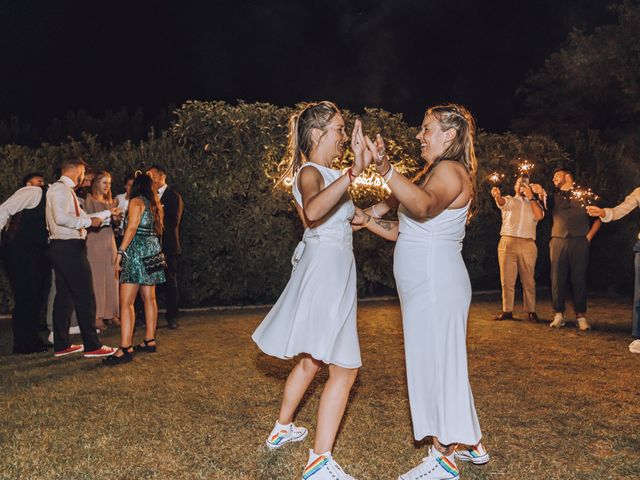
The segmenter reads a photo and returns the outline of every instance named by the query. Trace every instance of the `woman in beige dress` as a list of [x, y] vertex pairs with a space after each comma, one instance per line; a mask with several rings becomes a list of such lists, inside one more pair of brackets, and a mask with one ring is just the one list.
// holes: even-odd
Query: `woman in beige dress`
[[[114, 264], [117, 252], [114, 233], [110, 225], [89, 229], [86, 240], [88, 257], [92, 272], [94, 290], [96, 302], [96, 327], [102, 330], [106, 328], [105, 321], [110, 321], [115, 325], [119, 325], [119, 286]], [[90, 191], [85, 200], [85, 209], [88, 214], [109, 209], [113, 209], [116, 205], [111, 193], [111, 176], [109, 172], [101, 171], [96, 174], [91, 184]]]

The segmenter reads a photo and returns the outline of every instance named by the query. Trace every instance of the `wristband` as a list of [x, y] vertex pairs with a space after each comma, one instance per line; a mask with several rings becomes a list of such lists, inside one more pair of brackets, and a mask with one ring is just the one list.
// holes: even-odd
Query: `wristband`
[[375, 209], [375, 205], [372, 205], [371, 209], [372, 215], [370, 215], [374, 218], [379, 219], [382, 217], [378, 215]]
[[[385, 183], [388, 183], [393, 176], [394, 172], [394, 170], [393, 166], [390, 166], [390, 168], [388, 172], [383, 176], [383, 181], [384, 179]], [[387, 176], [388, 173], [388, 178]]]

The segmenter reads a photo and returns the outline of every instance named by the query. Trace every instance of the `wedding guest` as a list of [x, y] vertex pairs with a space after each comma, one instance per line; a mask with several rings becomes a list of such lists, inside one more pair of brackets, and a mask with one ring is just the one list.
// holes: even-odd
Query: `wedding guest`
[[167, 185], [167, 174], [165, 168], [159, 165], [153, 165], [148, 170], [164, 209], [164, 232], [162, 236], [162, 250], [165, 256], [167, 264], [166, 275], [166, 282], [162, 288], [164, 292], [166, 307], [166, 318], [169, 328], [173, 329], [178, 328], [177, 318], [178, 314], [178, 261], [182, 252], [180, 240], [180, 224], [184, 208], [183, 199], [177, 191]]
[[[47, 232], [45, 216], [46, 188], [43, 175], [39, 173], [30, 173], [23, 178], [23, 186], [0, 206], [0, 238], [2, 245], [2, 259], [14, 298], [14, 307], [12, 313], [13, 354], [26, 354], [46, 351], [48, 346], [39, 336], [39, 325], [47, 290], [47, 276], [50, 268], [46, 253], [47, 245]], [[9, 229], [2, 232], [6, 225]]]
[[516, 280], [519, 275], [522, 286], [524, 307], [528, 315], [528, 320], [535, 322], [539, 321], [536, 311], [536, 295], [535, 268], [537, 256], [536, 235], [537, 222], [544, 218], [544, 209], [535, 197], [530, 185], [519, 176], [514, 187], [515, 195], [502, 196], [498, 187], [493, 187], [491, 193], [502, 215], [501, 237], [498, 247], [498, 259], [499, 263], [502, 293], [502, 312], [494, 319], [499, 320], [513, 319], [513, 312]]
[[[140, 174], [133, 181], [123, 241], [117, 253], [115, 269], [120, 272], [121, 343], [116, 353], [102, 362], [106, 365], [113, 366], [131, 361], [133, 351], [153, 353], [157, 350], [155, 335], [157, 323], [157, 307], [155, 291], [156, 285], [165, 281], [164, 262], [159, 239], [163, 231], [163, 211], [157, 194], [153, 188], [152, 178], [145, 174]], [[133, 346], [133, 338], [135, 317], [134, 302], [139, 290], [143, 299], [146, 325], [145, 336], [141, 344]]]
[[116, 239], [116, 245], [119, 246], [121, 242], [124, 231], [124, 219], [126, 216], [132, 185], [135, 177], [133, 173], [126, 175], [124, 183], [125, 192], [120, 194], [116, 195], [115, 199], [117, 208], [122, 212], [118, 219], [117, 229], [115, 229]]
[[[465, 229], [474, 194], [477, 163], [474, 151], [475, 122], [468, 110], [460, 105], [450, 104], [428, 108], [417, 136], [426, 165], [424, 178], [418, 185], [406, 178], [390, 164], [382, 137], [378, 135], [375, 142], [366, 137], [368, 146], [376, 160], [376, 168], [391, 191], [391, 197], [355, 218], [354, 223], [360, 223], [358, 217], [365, 216], [364, 226], [386, 239], [397, 241], [394, 258], [394, 272], [401, 303], [404, 332], [407, 377], [414, 436], [417, 441], [430, 436], [433, 443], [428, 455], [419, 465], [399, 477], [400, 480], [433, 480], [458, 479], [460, 474], [455, 459], [482, 465], [490, 460], [480, 441], [482, 437], [469, 381], [466, 345], [467, 323], [471, 298], [471, 285], [461, 252]], [[398, 205], [398, 223], [372, 217], [380, 217]]]
[[[116, 247], [114, 232], [110, 224], [89, 228], [86, 240], [87, 254], [92, 274], [93, 286], [96, 302], [96, 319], [95, 324], [97, 329], [106, 330], [105, 322], [119, 325], [119, 304], [118, 281], [115, 269]], [[115, 217], [119, 216], [120, 211], [116, 206], [116, 202], [112, 199], [111, 188], [111, 174], [106, 171], [100, 171], [95, 174], [91, 184], [90, 190], [85, 199], [85, 211], [89, 214], [110, 210], [115, 213]]]
[[[629, 194], [622, 203], [612, 208], [602, 208], [595, 206], [588, 206], [587, 209], [588, 214], [593, 217], [598, 217], [604, 222], [616, 221], [625, 216], [636, 208], [640, 207], [640, 186]], [[631, 353], [640, 353], [640, 232], [638, 235], [638, 242], [634, 245], [635, 259], [634, 263], [635, 269], [634, 297], [633, 304], [632, 327], [632, 336], [636, 338], [629, 346]]]
[[311, 480], [352, 480], [333, 459], [332, 449], [361, 360], [356, 321], [356, 274], [350, 222], [354, 214], [354, 206], [347, 191], [354, 181], [364, 170], [372, 159], [366, 150], [360, 122], [356, 122], [352, 137], [352, 146], [355, 157], [354, 164], [345, 174], [331, 168], [333, 160], [344, 156], [346, 143], [345, 124], [338, 108], [332, 103], [325, 101], [307, 105], [289, 118], [288, 166], [279, 182], [291, 178], [296, 209], [306, 230], [292, 258], [294, 268], [289, 281], [277, 302], [251, 337], [264, 353], [282, 359], [300, 357], [287, 379], [277, 421], [266, 441], [267, 448], [276, 449], [289, 443], [301, 441], [307, 436], [307, 429], [293, 424], [293, 417], [306, 391], [323, 364], [328, 365], [329, 377], [320, 399], [315, 441], [302, 477]]
[[591, 330], [591, 326], [586, 317], [587, 305], [587, 269], [589, 261], [589, 244], [601, 226], [601, 219], [591, 223], [581, 200], [572, 194], [575, 184], [575, 176], [571, 168], [564, 166], [555, 170], [553, 176], [554, 192], [549, 197], [539, 184], [532, 184], [532, 191], [546, 199], [547, 207], [552, 216], [552, 228], [549, 246], [551, 267], [551, 288], [554, 316], [551, 327], [560, 328], [565, 325], [564, 312], [569, 277], [570, 278], [573, 292], [573, 301], [577, 325], [581, 331]]
[[[46, 220], [50, 238], [49, 256], [55, 272], [56, 292], [53, 310], [54, 349], [56, 357], [82, 352], [86, 358], [109, 356], [114, 353], [115, 349], [102, 345], [95, 330], [96, 307], [91, 270], [87, 257], [86, 240], [86, 229], [90, 227], [99, 227], [113, 213], [109, 210], [89, 215], [81, 209], [74, 190], [75, 186], [83, 182], [86, 162], [78, 158], [70, 158], [63, 161], [60, 179], [49, 187], [46, 196]], [[83, 346], [69, 343], [69, 328], [71, 312], [75, 308], [83, 342]]]

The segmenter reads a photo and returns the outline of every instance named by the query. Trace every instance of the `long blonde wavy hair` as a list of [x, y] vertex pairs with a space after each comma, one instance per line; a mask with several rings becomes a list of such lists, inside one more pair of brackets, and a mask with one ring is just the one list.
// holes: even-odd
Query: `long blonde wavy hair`
[[304, 163], [308, 160], [310, 152], [314, 146], [313, 142], [312, 133], [313, 129], [318, 129], [322, 131], [323, 135], [334, 116], [340, 112], [338, 108], [334, 103], [327, 101], [316, 102], [304, 104], [300, 110], [292, 115], [289, 120], [288, 144], [286, 154], [279, 167], [284, 170], [276, 182], [276, 187], [281, 184], [287, 179], [292, 179]]
[[442, 131], [446, 131], [452, 128], [456, 131], [456, 135], [451, 143], [442, 155], [436, 159], [434, 163], [425, 167], [417, 176], [414, 180], [418, 181], [422, 179], [440, 162], [444, 160], [449, 160], [456, 161], [462, 164], [468, 172], [472, 188], [472, 198], [475, 198], [477, 169], [478, 168], [474, 145], [476, 129], [475, 121], [471, 113], [464, 106], [451, 103], [428, 108], [425, 114], [425, 118], [430, 114], [434, 116], [439, 123]]

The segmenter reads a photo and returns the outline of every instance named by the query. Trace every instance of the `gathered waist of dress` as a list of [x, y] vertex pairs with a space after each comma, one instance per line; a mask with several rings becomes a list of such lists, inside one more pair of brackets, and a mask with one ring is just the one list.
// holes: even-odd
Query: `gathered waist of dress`
[[303, 235], [302, 241], [312, 240], [312, 239], [321, 243], [327, 242], [332, 243], [337, 243], [346, 246], [352, 246], [352, 233], [351, 228], [349, 225], [348, 228], [307, 228]]
[[457, 244], [461, 245], [463, 240], [458, 234], [452, 234], [422, 231], [423, 232], [409, 232], [400, 230], [398, 239], [400, 239], [417, 243], [421, 243], [426, 245], [436, 243]]

